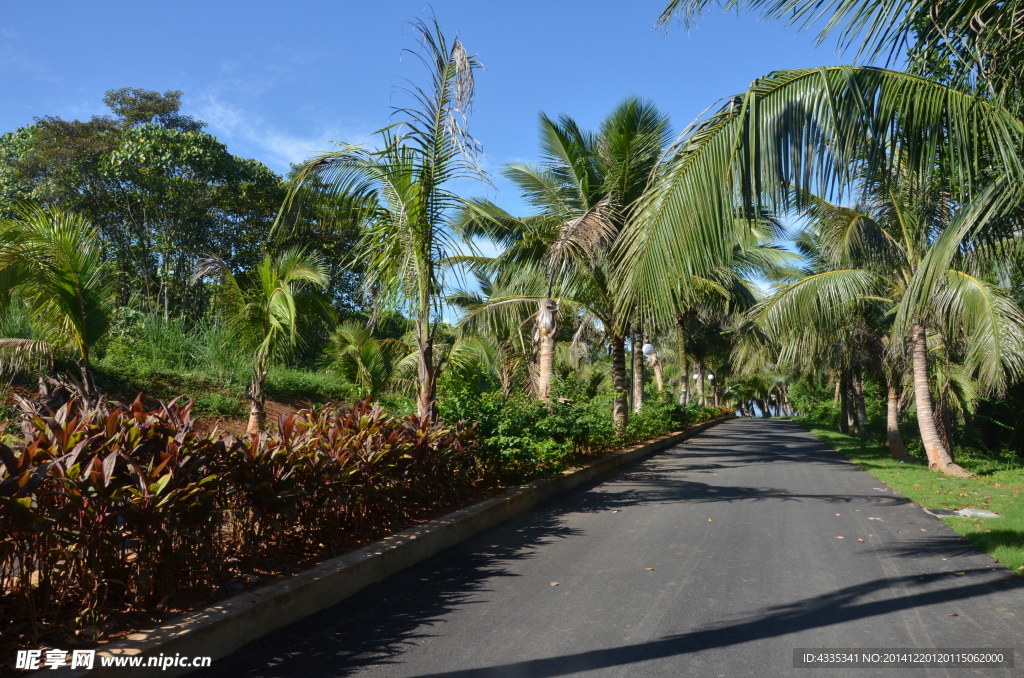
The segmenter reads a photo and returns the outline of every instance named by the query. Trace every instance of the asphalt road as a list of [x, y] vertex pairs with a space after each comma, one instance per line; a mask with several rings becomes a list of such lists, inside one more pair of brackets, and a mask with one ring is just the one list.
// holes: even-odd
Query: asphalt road
[[[566, 495], [308, 619], [215, 663], [208, 676], [332, 676], [445, 678], [591, 676], [611, 677], [876, 676], [1024, 676], [1024, 582], [926, 513], [789, 422], [737, 418], [598, 483]], [[1015, 648], [1017, 668], [952, 669], [842, 668], [794, 668], [794, 649], [879, 648]]]

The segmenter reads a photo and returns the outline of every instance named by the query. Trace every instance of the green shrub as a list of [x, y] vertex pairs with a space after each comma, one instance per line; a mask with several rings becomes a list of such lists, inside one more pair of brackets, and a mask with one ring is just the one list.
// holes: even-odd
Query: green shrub
[[194, 403], [195, 412], [199, 413], [229, 418], [241, 418], [247, 414], [247, 405], [239, 398], [217, 392], [207, 391], [196, 396]]
[[266, 388], [268, 396], [276, 400], [291, 401], [335, 402], [356, 400], [357, 396], [355, 387], [338, 379], [337, 376], [324, 372], [316, 372], [286, 367], [274, 367], [267, 373]]

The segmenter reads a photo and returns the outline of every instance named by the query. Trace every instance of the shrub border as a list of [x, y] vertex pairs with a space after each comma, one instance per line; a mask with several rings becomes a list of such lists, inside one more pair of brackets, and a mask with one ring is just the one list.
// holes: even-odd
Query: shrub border
[[[98, 648], [95, 668], [62, 674], [71, 677], [120, 675], [123, 669], [111, 666], [105, 670], [99, 666], [99, 656], [121, 655], [210, 656], [216, 661], [272, 632], [339, 603], [369, 586], [423, 561], [444, 550], [531, 509], [548, 499], [576, 488], [600, 476], [665, 449], [735, 416], [724, 415], [683, 431], [671, 434], [609, 454], [582, 468], [568, 470], [558, 477], [536, 480], [509, 490], [503, 494], [384, 538], [357, 550], [328, 560], [308, 570], [179, 617], [160, 627], [132, 634], [125, 640]], [[166, 670], [144, 667], [133, 670], [132, 676], [178, 676], [190, 673], [189, 669], [171, 667]]]

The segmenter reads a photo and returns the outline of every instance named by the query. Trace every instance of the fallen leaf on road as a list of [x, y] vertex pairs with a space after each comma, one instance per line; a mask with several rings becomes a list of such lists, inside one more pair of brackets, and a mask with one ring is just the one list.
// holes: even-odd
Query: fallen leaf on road
[[835, 516], [840, 517], [841, 515], [840, 513], [836, 513]]
[[644, 568], [645, 571], [656, 571], [656, 568], [650, 567], [648, 568]]
[[551, 581], [550, 586], [555, 587], [555, 586], [559, 586], [559, 583], [557, 582], [552, 582]]
[[843, 539], [846, 537], [842, 536], [838, 536], [835, 538], [839, 539]]
[[947, 616], [954, 617], [956, 617], [960, 615], [957, 613], [951, 613]]
[[865, 540], [862, 538], [858, 538], [857, 541], [863, 543]]
[[928, 530], [924, 528], [920, 528], [920, 531], [925, 532], [929, 531]]
[[967, 573], [963, 571], [959, 572], [955, 572], [954, 575], [957, 576], [963, 576]]
[[614, 513], [618, 513], [620, 511], [618, 510], [613, 510], [610, 512]]

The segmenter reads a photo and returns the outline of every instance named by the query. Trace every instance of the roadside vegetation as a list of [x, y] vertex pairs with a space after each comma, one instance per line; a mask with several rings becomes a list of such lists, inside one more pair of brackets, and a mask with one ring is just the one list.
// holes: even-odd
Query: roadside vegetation
[[1024, 465], [1017, 456], [1011, 453], [994, 454], [974, 449], [957, 448], [957, 457], [964, 468], [973, 474], [973, 478], [956, 478], [934, 474], [924, 465], [894, 460], [883, 443], [867, 443], [859, 438], [815, 426], [815, 422], [803, 421], [817, 437], [900, 493], [924, 508], [956, 511], [965, 508], [979, 509], [997, 513], [1000, 518], [944, 517], [944, 522], [1019, 575], [1024, 576]]
[[[522, 215], [461, 191], [487, 182], [470, 128], [477, 60], [434, 22], [416, 22], [422, 74], [396, 95], [399, 104], [369, 144], [340, 144], [279, 177], [257, 160], [238, 158], [181, 108], [181, 93], [122, 88], [105, 94], [110, 114], [85, 121], [46, 117], [0, 137], [0, 369], [7, 383], [0, 462], [0, 608], [22, 638], [62, 628], [89, 637], [119, 612], [166, 609], [199, 590], [227, 592], [246, 578], [285, 571], [494, 488], [561, 471], [575, 461], [733, 411], [749, 416], [794, 416], [858, 437], [860, 459], [928, 501], [1002, 506], [1007, 527], [959, 525], [1009, 564], [1018, 563], [1020, 511], [1013, 508], [1024, 451], [1024, 128], [1022, 18], [1016, 3], [882, 3], [866, 1], [839, 4], [824, 31], [840, 31], [870, 55], [909, 46], [906, 71], [860, 66], [797, 68], [766, 74], [679, 133], [667, 113], [641, 97], [624, 98], [591, 130], [563, 111], [541, 114], [535, 160], [502, 168], [530, 208]], [[819, 2], [734, 2], [773, 18], [813, 16]], [[661, 20], [694, 22], [710, 2], [672, 0]], [[871, 455], [883, 439], [891, 462]]]

